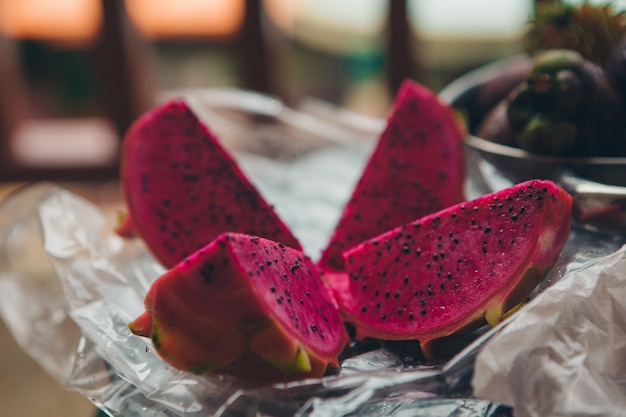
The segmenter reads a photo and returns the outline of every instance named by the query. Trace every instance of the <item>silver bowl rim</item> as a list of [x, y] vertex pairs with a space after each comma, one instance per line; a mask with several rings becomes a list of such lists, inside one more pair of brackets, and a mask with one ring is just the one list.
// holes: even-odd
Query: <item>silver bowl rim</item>
[[524, 150], [486, 140], [476, 136], [468, 134], [464, 142], [470, 147], [479, 151], [491, 154], [509, 157], [527, 161], [536, 162], [545, 164], [564, 165], [592, 165], [596, 166], [601, 165], [626, 165], [626, 157], [558, 157], [528, 152]]

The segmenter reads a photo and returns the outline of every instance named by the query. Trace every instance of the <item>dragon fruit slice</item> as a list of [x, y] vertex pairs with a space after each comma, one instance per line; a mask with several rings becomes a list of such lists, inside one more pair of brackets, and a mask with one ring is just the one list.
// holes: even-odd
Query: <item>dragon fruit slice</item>
[[129, 129], [123, 141], [121, 172], [121, 184], [128, 212], [125, 221], [120, 225], [118, 233], [125, 237], [136, 235], [142, 238], [155, 257], [166, 267], [170, 268], [224, 232], [230, 231], [262, 236], [301, 250], [300, 245], [292, 233], [241, 170], [232, 157], [208, 128], [197, 117], [183, 101], [173, 100], [141, 116]]
[[357, 339], [372, 338], [390, 340], [418, 340], [427, 357], [436, 358], [435, 341], [488, 322], [495, 326], [507, 312], [523, 303], [557, 259], [569, 234], [572, 208], [572, 197], [550, 181], [531, 180], [497, 192], [455, 205], [384, 233], [345, 252], [346, 272], [329, 281], [345, 319], [355, 326]]
[[344, 267], [342, 253], [354, 245], [392, 228], [465, 200], [464, 185], [466, 176], [463, 143], [465, 131], [451, 107], [440, 101], [434, 93], [417, 83], [407, 79], [399, 90], [386, 126], [344, 210], [329, 242], [322, 254], [318, 264], [327, 271], [342, 271]]
[[177, 265], [154, 282], [145, 298], [146, 311], [128, 326], [134, 334], [151, 338], [158, 353], [174, 367], [200, 374], [211, 372], [236, 375], [249, 381], [265, 382], [280, 381], [322, 376], [329, 365], [338, 366], [338, 356], [348, 340], [336, 303], [320, 279], [320, 271], [312, 261], [300, 251], [266, 239], [238, 233], [225, 233]]

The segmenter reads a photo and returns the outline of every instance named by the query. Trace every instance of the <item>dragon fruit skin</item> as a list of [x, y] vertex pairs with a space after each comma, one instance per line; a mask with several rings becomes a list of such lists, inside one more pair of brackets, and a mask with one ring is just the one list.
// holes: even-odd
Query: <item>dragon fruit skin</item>
[[512, 309], [521, 304], [545, 276], [558, 257], [568, 237], [571, 225], [572, 197], [550, 181], [532, 180], [445, 209], [389, 231], [360, 244], [344, 253], [347, 271], [329, 282], [345, 320], [355, 325], [357, 339], [372, 338], [390, 340], [418, 340], [426, 357], [436, 358], [435, 341], [488, 322], [494, 326]]
[[302, 249], [296, 238], [241, 170], [233, 158], [208, 128], [197, 117], [183, 101], [172, 100], [143, 115], [132, 124], [124, 138], [121, 159], [121, 184], [128, 213], [118, 229], [119, 235], [127, 237], [135, 235], [141, 237], [153, 254], [166, 268], [170, 268], [224, 232], [231, 231], [266, 237], [297, 249]]
[[392, 112], [373, 152], [350, 198], [343, 211], [327, 246], [323, 252], [318, 264], [327, 271], [342, 271], [344, 267], [342, 253], [354, 245], [402, 224], [465, 200], [464, 187], [466, 175], [463, 142], [466, 132], [451, 106], [440, 101], [436, 95], [425, 87], [411, 80], [406, 80], [401, 86], [394, 101]]
[[184, 260], [155, 281], [145, 298], [146, 311], [128, 326], [134, 334], [151, 338], [157, 351], [165, 361], [177, 368], [199, 374], [210, 372], [235, 375], [252, 382], [275, 382], [322, 376], [329, 365], [338, 366], [338, 357], [348, 340], [337, 306], [330, 293], [322, 283], [319, 270], [313, 262], [301, 252], [270, 240], [237, 233], [224, 233], [206, 246]]

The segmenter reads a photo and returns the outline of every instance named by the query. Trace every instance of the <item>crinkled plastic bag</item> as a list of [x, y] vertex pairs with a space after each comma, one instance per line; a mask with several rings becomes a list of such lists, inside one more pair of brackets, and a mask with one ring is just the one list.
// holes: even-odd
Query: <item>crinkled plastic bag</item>
[[476, 393], [482, 397], [514, 405], [517, 417], [572, 415], [623, 416], [626, 411], [626, 246], [613, 254], [589, 262], [571, 271], [566, 277], [549, 288], [519, 312], [518, 316], [495, 338], [484, 347], [477, 359], [473, 383]]
[[[319, 379], [251, 388], [234, 378], [214, 375], [197, 376], [171, 368], [155, 352], [149, 340], [131, 335], [126, 324], [143, 311], [143, 298], [153, 280], [164, 271], [138, 240], [125, 240], [113, 233], [115, 216], [55, 184], [39, 183], [27, 186], [7, 198], [0, 207], [0, 313], [21, 347], [55, 378], [69, 388], [79, 392], [111, 416], [289, 416], [402, 416], [407, 415], [476, 417], [512, 415], [509, 408], [475, 396], [471, 384], [476, 356], [509, 322], [492, 329], [482, 328], [459, 341], [466, 347], [445, 364], [431, 365], [421, 363], [413, 346], [387, 345], [349, 349], [338, 374]], [[379, 126], [362, 131], [351, 125], [348, 118], [314, 112], [295, 112], [266, 97], [253, 96], [229, 102], [233, 92], [189, 97], [219, 136], [235, 140], [246, 135], [267, 141], [263, 149], [277, 141], [305, 136], [307, 147], [278, 159], [232, 145], [243, 167], [311, 254], [320, 252], [361, 169]], [[540, 298], [540, 291], [570, 274], [573, 265], [584, 265], [592, 259], [600, 259], [616, 251], [622, 243], [618, 237], [602, 237], [582, 230], [573, 232], [560, 259], [534, 297]], [[226, 112], [215, 112], [215, 103], [231, 103], [238, 113], [263, 113], [263, 118], [234, 123]], [[468, 192], [477, 194], [470, 181]], [[321, 135], [326, 143], [317, 142]]]

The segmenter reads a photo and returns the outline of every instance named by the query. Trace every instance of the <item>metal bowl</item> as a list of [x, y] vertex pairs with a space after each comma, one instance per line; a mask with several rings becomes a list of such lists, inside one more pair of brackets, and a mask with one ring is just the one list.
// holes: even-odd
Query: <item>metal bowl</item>
[[[494, 105], [505, 97], [507, 93], [525, 77], [530, 68], [530, 58], [526, 55], [519, 55], [478, 68], [455, 80], [440, 92], [440, 97], [465, 114], [468, 119], [468, 127], [469, 133], [466, 140], [471, 178], [487, 191], [494, 191], [530, 179], [551, 179], [572, 194], [574, 201], [574, 219], [577, 224], [602, 231], [622, 233], [626, 232], [626, 157], [556, 157], [532, 153], [516, 148], [492, 142], [474, 135], [473, 130], [480, 122], [480, 118]], [[485, 91], [487, 82], [493, 86], [494, 92]]]

